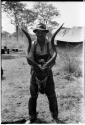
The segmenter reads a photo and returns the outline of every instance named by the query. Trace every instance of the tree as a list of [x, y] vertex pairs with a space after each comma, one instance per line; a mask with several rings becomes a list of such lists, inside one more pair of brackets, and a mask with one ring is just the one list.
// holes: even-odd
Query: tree
[[35, 13], [36, 12], [38, 16], [38, 20], [41, 22], [45, 23], [46, 25], [49, 24], [47, 25], [52, 24], [52, 19], [57, 16], [59, 15], [59, 10], [58, 12], [57, 8], [55, 8], [52, 4], [48, 4], [45, 2], [37, 2], [36, 4], [35, 2], [34, 9]]
[[28, 26], [32, 24], [37, 18], [37, 14], [31, 10], [27, 9], [23, 10], [23, 11], [20, 15], [19, 17], [19, 21], [21, 24], [22, 25]]
[[21, 3], [17, 2], [5, 1], [6, 2], [2, 2], [2, 11], [6, 12], [9, 18], [11, 19], [11, 23], [15, 25], [16, 27], [17, 39], [18, 41], [18, 30], [19, 22], [18, 18], [20, 14], [20, 12], [21, 14], [25, 6]]
[[2, 10], [7, 13], [8, 17], [11, 19], [11, 23], [16, 26], [17, 40], [18, 42], [18, 29], [20, 25], [25, 25], [26, 26], [34, 21], [37, 17], [36, 13], [31, 10], [25, 8], [25, 4], [23, 4], [19, 2], [13, 2], [15, 1], [11, 2], [5, 1], [7, 2], [2, 2]]
[[46, 24], [47, 28], [48, 26], [49, 32], [47, 35], [47, 37], [50, 41], [51, 40], [52, 34], [52, 32], [51, 32], [54, 27], [60, 25], [56, 22], [58, 21], [52, 20], [59, 15], [60, 15], [59, 11], [56, 9], [58, 8], [56, 8], [51, 4], [44, 2], [37, 2], [33, 5], [35, 6], [33, 7], [35, 12], [37, 13], [37, 19], [38, 21], [43, 23]]

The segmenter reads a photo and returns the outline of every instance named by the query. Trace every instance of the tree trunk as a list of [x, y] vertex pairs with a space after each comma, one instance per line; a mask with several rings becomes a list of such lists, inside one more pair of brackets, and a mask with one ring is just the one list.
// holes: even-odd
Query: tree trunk
[[17, 43], [18, 41], [18, 25], [16, 25], [16, 31]]

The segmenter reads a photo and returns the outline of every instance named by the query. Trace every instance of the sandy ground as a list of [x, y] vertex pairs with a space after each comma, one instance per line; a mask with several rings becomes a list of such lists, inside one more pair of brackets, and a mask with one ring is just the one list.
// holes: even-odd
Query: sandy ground
[[[22, 123], [20, 122], [24, 119], [28, 119], [28, 102], [30, 95], [29, 87], [30, 83], [30, 69], [29, 65], [28, 65], [25, 57], [18, 55], [14, 54], [12, 59], [2, 59], [2, 65], [4, 72], [4, 74], [1, 85], [1, 93], [2, 91], [1, 100], [1, 119], [2, 123]], [[55, 89], [58, 102], [59, 116], [59, 117], [63, 122], [68, 123], [82, 123], [83, 121], [82, 116], [83, 118], [82, 111], [83, 103], [82, 101], [84, 97], [83, 94], [83, 88], [82, 77], [74, 78], [73, 76], [71, 80], [66, 79], [64, 72], [63, 73], [60, 69], [59, 71], [59, 67], [61, 67], [62, 63], [61, 64], [58, 58], [57, 60], [57, 64], [53, 67], [53, 71], [55, 84]], [[38, 116], [42, 121], [42, 123], [53, 123], [53, 119], [52, 118], [49, 110], [49, 106], [48, 101], [46, 96], [44, 95], [39, 94], [37, 102], [37, 106]]]

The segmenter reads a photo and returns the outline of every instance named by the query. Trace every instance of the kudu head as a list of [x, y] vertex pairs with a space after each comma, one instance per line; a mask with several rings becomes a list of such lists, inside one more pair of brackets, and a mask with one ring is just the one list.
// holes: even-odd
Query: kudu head
[[[23, 29], [22, 30], [28, 39], [29, 45], [28, 49], [28, 53], [29, 53], [32, 45], [31, 46], [32, 42], [31, 38], [28, 32]], [[54, 50], [54, 45], [55, 47], [54, 42], [55, 37], [57, 34], [61, 29], [64, 24], [64, 23], [60, 26], [59, 27], [55, 33], [53, 35], [51, 39], [51, 43]]]

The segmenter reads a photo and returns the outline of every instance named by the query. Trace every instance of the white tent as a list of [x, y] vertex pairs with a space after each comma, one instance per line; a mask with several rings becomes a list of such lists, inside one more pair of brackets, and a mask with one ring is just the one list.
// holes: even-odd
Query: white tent
[[[84, 36], [85, 32], [85, 28], [79, 27], [75, 27], [71, 28], [62, 28], [57, 35], [56, 34], [55, 41], [59, 40], [57, 41], [68, 42], [83, 42], [85, 39], [85, 34]], [[55, 28], [52, 32], [52, 35], [56, 30]]]

